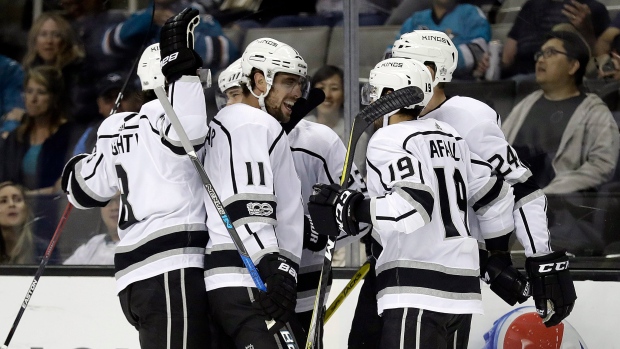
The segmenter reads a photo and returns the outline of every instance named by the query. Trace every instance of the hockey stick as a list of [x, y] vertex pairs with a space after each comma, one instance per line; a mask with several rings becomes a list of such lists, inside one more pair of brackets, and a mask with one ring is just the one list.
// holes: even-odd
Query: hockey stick
[[[373, 124], [375, 120], [389, 113], [407, 106], [421, 102], [424, 97], [423, 91], [415, 86], [409, 86], [405, 88], [397, 90], [380, 98], [373, 103], [362, 110], [354, 119], [349, 140], [340, 183], [341, 187], [346, 189], [349, 183], [348, 178], [350, 174], [353, 161], [353, 157], [356, 146], [361, 136], [369, 126]], [[318, 340], [317, 331], [317, 324], [323, 315], [322, 309], [327, 287], [329, 271], [331, 270], [332, 256], [337, 236], [328, 236], [328, 240], [325, 252], [324, 260], [319, 281], [319, 285], [315, 299], [312, 316], [305, 348], [310, 349], [314, 348], [315, 344]]]
[[0, 349], [7, 349], [10, 342], [29, 302], [38, 283], [39, 278], [41, 277], [54, 249], [70, 213], [73, 207], [72, 203], [68, 203], [62, 215], [55, 231], [51, 239], [32, 282], [22, 303], [21, 307], [11, 328], [3, 344]]
[[350, 280], [345, 287], [327, 309], [324, 316], [324, 323], [327, 323], [335, 311], [339, 308], [342, 303], [351, 292], [357, 285], [367, 274], [371, 267], [370, 262], [366, 261], [354, 275]]
[[[263, 292], [267, 291], [266, 285], [261, 278], [256, 267], [230, 219], [204, 168], [201, 163], [196, 154], [187, 135], [166, 95], [162, 86], [158, 86], [153, 90], [169, 118], [173, 128], [178, 135], [185, 151], [197, 171], [206, 190], [236, 247], [245, 266], [248, 270], [257, 288]], [[285, 326], [279, 331], [284, 340], [288, 340], [292, 338]], [[269, 330], [276, 322], [272, 319], [266, 322]]]

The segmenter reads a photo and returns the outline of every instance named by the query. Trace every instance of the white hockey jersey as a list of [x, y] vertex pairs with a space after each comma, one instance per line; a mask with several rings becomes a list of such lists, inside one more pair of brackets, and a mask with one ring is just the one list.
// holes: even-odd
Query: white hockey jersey
[[[450, 124], [464, 139], [468, 145], [470, 151], [491, 164], [494, 168], [496, 175], [503, 177], [514, 189], [515, 202], [513, 215], [515, 223], [515, 235], [525, 249], [526, 256], [530, 256], [536, 253], [547, 253], [551, 251], [549, 243], [549, 234], [546, 213], [547, 202], [546, 197], [543, 193], [530, 179], [532, 174], [528, 168], [521, 163], [516, 152], [506, 140], [499, 124], [500, 120], [496, 112], [483, 102], [467, 97], [454, 96], [448, 99], [437, 108], [424, 116], [421, 120], [432, 118]], [[481, 240], [476, 218], [470, 215], [470, 226], [472, 235]]]
[[[202, 268], [205, 248], [208, 241], [208, 234], [206, 230], [202, 183], [163, 110], [159, 101], [155, 100], [143, 105], [139, 113], [121, 113], [109, 116], [100, 126], [95, 150], [90, 155], [76, 163], [68, 186], [70, 202], [78, 208], [103, 207], [117, 192], [121, 191], [121, 202], [119, 210], [119, 241], [114, 258], [118, 293], [131, 283], [181, 268], [194, 267]], [[207, 134], [206, 111], [202, 86], [198, 77], [184, 76], [170, 87], [171, 102], [195, 149], [202, 148]]]
[[[292, 260], [296, 268], [300, 262], [303, 239], [303, 213], [300, 182], [295, 169], [288, 140], [285, 133], [275, 118], [259, 109], [241, 103], [223, 108], [211, 122], [205, 150], [204, 167], [234, 226], [255, 264], [267, 253], [279, 253]], [[210, 236], [205, 258], [205, 282], [208, 291], [223, 287], [255, 287], [253, 280], [244, 266], [231, 238], [211, 200], [205, 192], [204, 198], [207, 210], [207, 224]]]
[[509, 234], [514, 228], [512, 216], [513, 198], [511, 186], [491, 175], [491, 166], [470, 153], [466, 143], [450, 125], [433, 120], [403, 122], [380, 129], [371, 138], [367, 152], [368, 190], [371, 197], [371, 216], [373, 225], [379, 235], [383, 250], [376, 263], [378, 309], [380, 314], [386, 309], [393, 308], [412, 307], [453, 314], [482, 313], [479, 272], [478, 243], [469, 234], [467, 226], [467, 205], [472, 206], [479, 220], [484, 237], [491, 238]]
[[[318, 183], [339, 184], [346, 154], [346, 149], [339, 136], [330, 128], [324, 125], [302, 119], [288, 135], [289, 141], [296, 170], [301, 182], [301, 188], [304, 214], [308, 215], [307, 203], [310, 196], [313, 192], [313, 185]], [[324, 258], [324, 250], [316, 252], [307, 249], [303, 249], [299, 273], [298, 294], [296, 312], [311, 311], [313, 307]], [[349, 188], [367, 193], [366, 186], [357, 168], [353, 164], [349, 181]], [[366, 225], [357, 237], [340, 236], [335, 246], [340, 247], [358, 239], [366, 233], [370, 226]]]

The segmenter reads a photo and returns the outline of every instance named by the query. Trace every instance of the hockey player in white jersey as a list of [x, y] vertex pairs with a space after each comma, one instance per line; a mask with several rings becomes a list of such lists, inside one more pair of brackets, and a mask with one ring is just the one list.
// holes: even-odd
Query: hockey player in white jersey
[[[472, 152], [491, 164], [496, 174], [504, 179], [514, 190], [515, 202], [513, 215], [515, 223], [515, 235], [524, 248], [527, 257], [526, 268], [532, 287], [532, 292], [538, 311], [546, 326], [554, 326], [570, 314], [576, 298], [575, 290], [568, 267], [568, 258], [563, 251], [552, 252], [550, 248], [546, 212], [547, 202], [546, 197], [532, 179], [532, 173], [519, 159], [515, 151], [506, 140], [500, 128], [501, 119], [495, 111], [484, 103], [473, 98], [457, 96], [447, 97], [444, 91], [444, 84], [450, 82], [458, 60], [458, 52], [448, 36], [443, 32], [428, 30], [418, 30], [403, 35], [394, 43], [391, 56], [412, 58], [425, 63], [433, 76], [434, 93], [432, 99], [422, 112], [422, 120], [430, 118], [448, 123], [463, 137]], [[524, 290], [512, 287], [511, 280], [520, 276], [513, 274], [502, 274], [506, 267], [511, 265], [510, 255], [504, 251], [494, 251], [486, 246], [490, 254], [485, 262], [486, 252], [481, 253], [481, 272], [485, 280], [498, 295], [511, 305], [525, 301]], [[558, 270], [539, 272], [538, 266], [547, 263], [559, 263], [567, 266]], [[472, 235], [479, 237], [476, 219], [470, 219]]]
[[[317, 183], [339, 183], [347, 150], [339, 137], [332, 129], [324, 125], [302, 119], [313, 109], [324, 100], [324, 93], [318, 89], [311, 89], [308, 98], [299, 98], [293, 106], [290, 120], [282, 126], [288, 136], [296, 171], [301, 182], [301, 188], [304, 210], [304, 235], [302, 256], [299, 268], [298, 279], [296, 314], [304, 332], [308, 332], [324, 257], [324, 252], [327, 242], [327, 233], [319, 234], [315, 231], [307, 209], [307, 200], [313, 191], [312, 186]], [[241, 64], [233, 64], [220, 74], [218, 81], [221, 92], [226, 90], [226, 105], [237, 103], [232, 95], [227, 93], [236, 87], [240, 89], [242, 74]], [[360, 173], [353, 164], [350, 188], [366, 193], [366, 186]], [[354, 240], [343, 234], [336, 244], [341, 246]], [[305, 335], [297, 331], [296, 336], [298, 341], [305, 342]], [[370, 225], [365, 225], [360, 235], [364, 235], [370, 228]], [[298, 330], [297, 326], [293, 326], [293, 330]]]
[[514, 228], [512, 216], [513, 199], [512, 188], [492, 174], [490, 165], [471, 154], [465, 142], [452, 127], [445, 123], [433, 120], [415, 120], [432, 95], [432, 79], [428, 70], [422, 63], [407, 58], [391, 58], [378, 63], [370, 73], [368, 95], [370, 103], [391, 91], [410, 86], [419, 86], [425, 93], [424, 101], [404, 108], [384, 117], [384, 127], [375, 132], [369, 143], [367, 153], [368, 176], [367, 182], [370, 199], [366, 199], [357, 191], [341, 189], [337, 186], [321, 184], [315, 186], [316, 193], [310, 197], [311, 212], [315, 225], [326, 222], [314, 216], [323, 206], [331, 210], [337, 224], [347, 233], [356, 233], [358, 222], [372, 223], [380, 238], [383, 250], [376, 263], [378, 312], [382, 315], [383, 325], [380, 348], [467, 348], [471, 315], [483, 313], [479, 277], [478, 243], [470, 236], [467, 223], [467, 206], [473, 207], [485, 240], [491, 241], [511, 233]]
[[225, 106], [241, 102], [243, 95], [240, 83], [242, 79], [241, 58], [239, 58], [219, 74], [218, 79], [218, 83], [219, 91], [216, 95], [216, 104], [220, 110]]
[[[77, 208], [103, 207], [120, 190], [119, 235], [120, 239], [114, 256], [115, 274], [121, 307], [127, 319], [139, 332], [140, 347], [145, 348], [209, 348], [207, 296], [203, 276], [204, 252], [209, 237], [204, 219], [206, 213], [203, 202], [201, 181], [187, 157], [159, 101], [155, 100], [143, 105], [138, 113], [120, 113], [109, 116], [99, 127], [97, 143], [93, 153], [77, 155], [66, 164], [62, 178], [63, 189], [68, 193], [70, 202]], [[192, 48], [193, 40], [187, 41], [199, 19], [197, 10], [185, 10], [178, 15], [169, 19], [161, 30], [161, 53], [157, 44], [148, 47], [141, 58], [139, 74], [144, 86], [162, 85], [164, 75], [168, 82], [170, 99], [196, 150], [203, 147], [207, 133], [205, 105], [202, 85], [195, 71], [203, 64]], [[172, 55], [175, 59], [167, 59], [160, 73], [150, 65]]]
[[[295, 317], [297, 274], [302, 251], [303, 231], [303, 213], [300, 182], [295, 169], [288, 139], [278, 121], [288, 122], [295, 101], [301, 97], [307, 68], [303, 58], [290, 46], [269, 38], [261, 38], [249, 44], [242, 56], [243, 94], [242, 102], [224, 107], [211, 122], [207, 140], [204, 167], [223, 203], [235, 228], [254, 262], [267, 288], [267, 292], [258, 292], [211, 200], [206, 195], [207, 221], [210, 237], [205, 258], [205, 280], [212, 317], [224, 335], [218, 340], [221, 348], [288, 348], [287, 338], [272, 334], [283, 327], [293, 337], [289, 321]], [[275, 319], [278, 323], [268, 330], [265, 320]]]

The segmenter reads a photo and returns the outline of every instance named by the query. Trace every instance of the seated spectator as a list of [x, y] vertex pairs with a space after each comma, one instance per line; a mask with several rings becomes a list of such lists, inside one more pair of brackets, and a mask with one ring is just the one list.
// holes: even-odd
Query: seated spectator
[[9, 132], [16, 128], [19, 124], [24, 113], [24, 104], [22, 96], [24, 73], [19, 63], [3, 55], [0, 55], [0, 138], [6, 138]]
[[[344, 0], [318, 0], [316, 3], [316, 15], [288, 15], [276, 17], [267, 24], [267, 27], [294, 27], [317, 26], [342, 26], [344, 18]], [[390, 1], [380, 1], [362, 0], [358, 2], [359, 20], [359, 26], [372, 26], [383, 25], [390, 14], [392, 8], [396, 6], [398, 2], [394, 0]]]
[[[406, 20], [395, 40], [405, 33], [420, 29], [427, 29], [441, 31], [449, 35], [458, 50], [458, 61], [457, 68], [454, 74], [454, 78], [468, 80], [481, 77], [487, 69], [489, 64], [487, 51], [489, 42], [491, 38], [491, 27], [485, 16], [478, 7], [468, 4], [458, 4], [456, 0], [433, 0], [431, 9], [416, 12]], [[387, 52], [392, 51], [390, 45]]]
[[608, 26], [597, 39], [596, 43], [594, 47], [594, 56], [597, 57], [609, 54], [612, 48], [612, 42], [620, 33], [620, 13], [618, 13]]
[[[317, 122], [325, 125], [331, 128], [341, 139], [346, 146], [348, 142], [349, 135], [344, 133], [344, 72], [339, 67], [327, 65], [318, 70], [311, 79], [311, 87], [322, 89], [325, 94], [325, 101], [316, 108], [314, 114], [308, 115], [305, 119], [313, 122]], [[365, 157], [366, 149], [369, 138], [367, 134], [363, 134], [360, 138], [354, 157], [354, 162], [361, 173], [365, 177]]]
[[[158, 42], [160, 28], [167, 19], [177, 14], [184, 8], [190, 6], [202, 10], [203, 8], [196, 3], [188, 0], [155, 0], [154, 5], [150, 5], [145, 9], [132, 14], [128, 19], [117, 25], [109, 32], [110, 42], [110, 49], [115, 52], [121, 52], [139, 47], [148, 32], [147, 45]], [[203, 67], [211, 69], [213, 74], [217, 71], [226, 67], [239, 57], [238, 49], [224, 34], [220, 25], [212, 16], [202, 12], [200, 24], [194, 30], [195, 42], [194, 50], [200, 55], [203, 61]], [[155, 5], [155, 11], [153, 23], [156, 28], [149, 31], [149, 26], [153, 9]]]
[[613, 39], [609, 47], [609, 51], [602, 55], [597, 57], [598, 74], [598, 78], [611, 80], [620, 81], [620, 30], [617, 35]]
[[[109, 116], [115, 105], [117, 97], [121, 90], [124, 83], [124, 79], [122, 73], [110, 73], [98, 82], [97, 87], [98, 94], [97, 101], [100, 119], [91, 123], [81, 135], [76, 144], [73, 151], [73, 155], [84, 153], [90, 153], [95, 145], [97, 137], [97, 130], [105, 118]], [[140, 94], [140, 88], [131, 78], [126, 87], [116, 112], [138, 112], [142, 104], [142, 98]]]
[[59, 181], [63, 167], [70, 154], [72, 138], [73, 125], [67, 121], [66, 100], [63, 78], [61, 71], [49, 66], [39, 66], [28, 71], [25, 82], [25, 100], [26, 112], [23, 123], [16, 129], [10, 133], [0, 148], [0, 181], [11, 181], [26, 186], [34, 194], [51, 194], [56, 192], [60, 189]]
[[83, 46], [85, 54], [84, 64], [79, 75], [79, 88], [76, 92], [77, 96], [71, 96], [73, 102], [78, 102], [71, 109], [71, 120], [75, 120], [83, 127], [93, 121], [99, 119], [96, 102], [97, 93], [95, 87], [97, 81], [109, 73], [117, 71], [128, 71], [131, 66], [133, 57], [138, 56], [139, 44], [129, 51], [118, 52], [111, 50], [110, 46], [113, 39], [110, 34], [112, 27], [126, 19], [126, 14], [121, 11], [108, 10], [106, 6], [110, 2], [106, 0], [59, 0], [65, 11], [65, 16], [77, 34], [78, 42]]
[[85, 65], [84, 52], [79, 43], [76, 35], [68, 21], [58, 14], [49, 12], [41, 14], [35, 21], [28, 34], [27, 51], [23, 60], [23, 66], [26, 71], [32, 68], [44, 65], [53, 67], [61, 71], [65, 82], [64, 87], [70, 103], [68, 107], [69, 119], [80, 121], [88, 112], [87, 101], [84, 93], [89, 87], [83, 76], [83, 70]]
[[596, 0], [569, 0], [569, 2], [549, 0], [528, 0], [521, 8], [504, 44], [502, 56], [502, 76], [517, 79], [534, 79], [535, 63], [531, 58], [545, 41], [545, 35], [556, 25], [562, 23], [571, 23], [585, 39], [590, 47], [594, 47], [597, 37], [601, 35], [610, 22], [609, 15], [605, 6]]
[[25, 200], [25, 190], [22, 186], [9, 182], [0, 182], [0, 264], [34, 264], [38, 262], [37, 257], [43, 253], [39, 254], [35, 247], [35, 238], [31, 229], [33, 218], [31, 211]]
[[[549, 196], [549, 224], [553, 249], [565, 248], [574, 253], [580, 253], [586, 250], [602, 250], [602, 227], [594, 227], [587, 220], [589, 215], [575, 214], [577, 206], [562, 198], [574, 198], [582, 192], [594, 191], [610, 180], [616, 166], [620, 147], [620, 138], [618, 127], [605, 103], [596, 95], [582, 92], [580, 88], [589, 57], [589, 50], [584, 40], [574, 33], [563, 31], [556, 31], [550, 33], [536, 56], [536, 80], [542, 89], [530, 94], [517, 104], [504, 122], [502, 129], [520, 159], [531, 169], [533, 181]], [[557, 201], [552, 194], [564, 194]]]
[[118, 231], [119, 203], [120, 199], [119, 194], [109, 201], [105, 207], [100, 208], [102, 223], [97, 235], [93, 236], [90, 240], [79, 247], [76, 250], [63, 264], [68, 265], [114, 265], [114, 255], [116, 246], [119, 240]]

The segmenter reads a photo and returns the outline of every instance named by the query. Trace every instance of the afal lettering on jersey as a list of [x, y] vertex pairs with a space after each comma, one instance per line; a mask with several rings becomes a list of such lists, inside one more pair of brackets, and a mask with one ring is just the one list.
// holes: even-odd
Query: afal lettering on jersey
[[429, 142], [430, 154], [431, 158], [440, 157], [452, 157], [456, 161], [460, 160], [456, 153], [456, 142], [445, 140], [438, 139], [440, 140], [430, 140]]
[[131, 144], [134, 143], [137, 147], [138, 139], [138, 133], [130, 133], [128, 134], [119, 134], [117, 137], [116, 142], [112, 142], [111, 145], [112, 151], [112, 155], [117, 155], [121, 153], [127, 153], [131, 151]]

